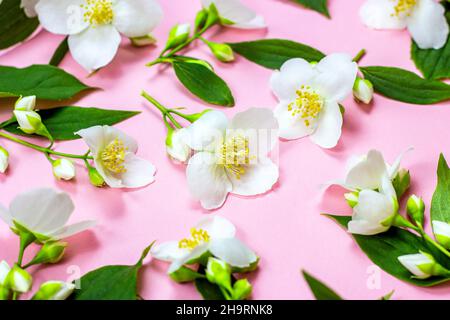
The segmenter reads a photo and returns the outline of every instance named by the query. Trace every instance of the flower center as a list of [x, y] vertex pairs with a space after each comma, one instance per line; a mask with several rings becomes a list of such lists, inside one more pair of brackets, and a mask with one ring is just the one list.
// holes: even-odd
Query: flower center
[[191, 228], [190, 232], [191, 234], [191, 238], [185, 238], [179, 241], [178, 246], [182, 249], [187, 249], [192, 250], [199, 245], [205, 243], [209, 242], [210, 238], [208, 232], [202, 229]]
[[114, 16], [112, 5], [112, 1], [108, 0], [86, 0], [86, 3], [80, 6], [85, 10], [84, 17], [84, 21], [88, 22], [92, 25], [99, 25], [108, 24], [112, 23]]
[[397, 4], [394, 8], [394, 13], [391, 15], [394, 16], [398, 17], [402, 14], [406, 14], [408, 16], [409, 16], [413, 8], [417, 3], [417, 0], [398, 0]]
[[297, 96], [295, 100], [288, 105], [288, 111], [290, 111], [293, 117], [299, 117], [304, 123], [308, 127], [310, 126], [313, 120], [317, 118], [319, 114], [323, 107], [324, 102], [321, 96], [313, 90], [312, 90], [310, 86], [306, 86], [302, 85], [300, 89], [295, 92]]
[[237, 135], [230, 138], [228, 138], [221, 148], [221, 156], [220, 163], [230, 172], [235, 175], [236, 179], [240, 179], [243, 174], [245, 174], [245, 166], [249, 164], [251, 159], [249, 145], [249, 139], [241, 135]]
[[124, 165], [125, 160], [125, 156], [127, 149], [122, 141], [118, 139], [113, 140], [101, 153], [100, 157], [105, 167], [109, 170], [117, 174], [126, 172], [126, 169]]

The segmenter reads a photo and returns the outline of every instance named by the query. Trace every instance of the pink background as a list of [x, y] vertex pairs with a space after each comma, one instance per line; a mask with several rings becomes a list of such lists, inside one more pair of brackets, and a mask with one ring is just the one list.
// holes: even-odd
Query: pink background
[[[252, 199], [230, 196], [222, 208], [212, 213], [203, 210], [191, 197], [187, 189], [184, 167], [173, 164], [166, 156], [164, 145], [166, 131], [159, 115], [139, 95], [143, 88], [169, 107], [182, 106], [193, 112], [203, 110], [205, 105], [190, 95], [177, 81], [172, 71], [144, 67], [145, 63], [155, 58], [164, 43], [170, 26], [192, 20], [201, 6], [198, 0], [161, 0], [165, 13], [164, 21], [154, 32], [160, 42], [157, 48], [133, 49], [125, 39], [113, 63], [90, 78], [68, 55], [60, 66], [87, 83], [104, 89], [65, 104], [119, 109], [140, 110], [142, 114], [117, 126], [140, 141], [139, 155], [152, 161], [158, 168], [155, 184], [139, 190], [96, 189], [89, 184], [84, 168], [80, 165], [76, 182], [57, 182], [52, 176], [49, 164], [43, 155], [6, 141], [0, 141], [11, 153], [11, 166], [8, 174], [0, 177], [0, 202], [6, 206], [17, 193], [36, 187], [49, 186], [69, 192], [77, 207], [71, 221], [95, 218], [99, 225], [93, 230], [70, 238], [66, 259], [56, 266], [34, 269], [36, 283], [46, 280], [67, 280], [67, 270], [78, 270], [83, 274], [102, 265], [135, 263], [144, 247], [154, 240], [165, 241], [183, 238], [193, 224], [208, 214], [218, 214], [228, 218], [238, 227], [238, 236], [261, 256], [260, 270], [250, 275], [254, 290], [253, 299], [313, 299], [312, 295], [300, 274], [300, 269], [304, 268], [328, 284], [347, 299], [375, 299], [395, 288], [394, 299], [450, 299], [449, 285], [426, 289], [404, 283], [380, 271], [380, 289], [369, 289], [367, 284], [372, 264], [346, 233], [320, 213], [325, 212], [349, 214], [340, 189], [334, 188], [323, 194], [319, 186], [323, 182], [343, 176], [346, 159], [351, 155], [364, 153], [372, 147], [381, 150], [389, 162], [409, 146], [415, 146], [415, 151], [407, 155], [403, 163], [411, 172], [413, 179], [412, 191], [422, 196], [428, 204], [436, 184], [435, 172], [440, 151], [450, 159], [448, 134], [450, 114], [449, 103], [427, 106], [416, 106], [389, 100], [377, 95], [373, 104], [368, 106], [356, 104], [351, 97], [347, 98], [343, 135], [337, 148], [327, 151], [316, 146], [307, 139], [280, 143], [280, 180], [272, 192]], [[369, 51], [360, 64], [394, 66], [416, 70], [409, 57], [410, 36], [406, 31], [373, 31], [364, 27], [357, 16], [363, 0], [330, 1], [331, 21], [312, 11], [284, 1], [272, 0], [247, 0], [243, 1], [266, 17], [269, 31], [214, 30], [207, 36], [218, 41], [240, 41], [264, 38], [284, 38], [306, 43], [327, 53], [344, 52], [354, 55], [363, 47]], [[217, 71], [229, 84], [236, 98], [236, 107], [222, 110], [231, 116], [252, 106], [273, 108], [277, 103], [267, 83], [272, 72], [238, 57], [234, 64], [213, 63]], [[166, 274], [168, 264], [150, 260], [141, 272], [140, 293], [146, 299], [199, 299], [194, 286], [176, 284]], [[33, 63], [47, 63], [62, 38], [43, 31], [38, 36], [0, 57], [0, 64], [23, 67]], [[1, 257], [13, 264], [17, 256], [18, 240], [2, 223], [0, 227]], [[83, 152], [86, 148], [82, 141], [57, 143], [58, 150]], [[189, 54], [214, 61], [204, 44], [199, 44]], [[8, 119], [13, 101], [1, 99], [1, 120]], [[40, 102], [39, 108], [60, 104]]]

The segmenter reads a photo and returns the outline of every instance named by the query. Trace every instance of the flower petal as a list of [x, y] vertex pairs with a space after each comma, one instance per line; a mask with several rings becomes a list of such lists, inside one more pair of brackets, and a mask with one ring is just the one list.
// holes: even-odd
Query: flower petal
[[246, 22], [233, 24], [228, 27], [234, 28], [241, 29], [262, 29], [267, 27], [267, 25], [263, 16], [257, 15], [252, 19]]
[[401, 161], [406, 153], [407, 153], [413, 150], [415, 148], [410, 147], [399, 155], [391, 166], [390, 166], [387, 164], [386, 164], [388, 172], [388, 174], [391, 180], [394, 179], [398, 172], [400, 168]]
[[1, 219], [7, 224], [10, 226], [13, 226], [13, 219], [10, 213], [7, 208], [3, 207], [5, 206], [0, 205], [0, 219]]
[[439, 49], [443, 47], [447, 40], [449, 32], [449, 26], [446, 19], [444, 6], [433, 0], [419, 0], [416, 6], [408, 20], [408, 29], [417, 45], [422, 49]]
[[315, 131], [310, 135], [311, 140], [315, 143], [323, 148], [332, 148], [336, 146], [341, 136], [343, 120], [341, 112], [339, 106], [336, 102], [327, 101], [324, 105], [323, 109], [319, 115], [317, 127]]
[[97, 155], [106, 145], [106, 144], [104, 136], [104, 127], [102, 126], [94, 126], [89, 128], [80, 130], [80, 131], [74, 133], [75, 135], [79, 135], [85, 142], [88, 146], [92, 154]]
[[204, 244], [196, 247], [190, 252], [182, 257], [182, 258], [174, 260], [170, 266], [168, 271], [168, 275], [176, 271], [189, 262], [200, 257], [205, 253], [208, 251], [208, 244]]
[[151, 255], [155, 258], [159, 260], [170, 262], [180, 259], [189, 254], [189, 250], [184, 248], [179, 248], [179, 241], [170, 241], [160, 244], [156, 244], [151, 250]]
[[255, 253], [243, 243], [239, 240], [235, 238], [229, 238], [225, 239], [215, 239], [211, 240], [209, 247], [209, 251], [216, 257], [224, 261], [234, 267], [244, 268], [249, 266], [257, 260], [257, 257]]
[[69, 36], [68, 41], [70, 51], [74, 59], [89, 72], [91, 72], [107, 65], [112, 61], [116, 54], [121, 41], [121, 36], [114, 26], [110, 25], [96, 25], [98, 26], [88, 28], [80, 33]]
[[[266, 27], [264, 21], [252, 10], [246, 6], [242, 4], [240, 0], [202, 0], [203, 7], [207, 8], [213, 3], [214, 3], [219, 13], [220, 17], [232, 23], [232, 27], [245, 29]], [[228, 26], [228, 22], [226, 25]]]
[[214, 154], [203, 152], [201, 152], [194, 155], [189, 161], [186, 172], [189, 189], [192, 195], [197, 199], [201, 201], [202, 206], [206, 209], [215, 209], [222, 206], [228, 193], [232, 190], [232, 185], [223, 167], [224, 166], [217, 165]]
[[139, 37], [147, 35], [161, 22], [163, 15], [162, 9], [158, 2], [154, 0], [120, 0], [115, 3], [113, 8], [114, 12], [114, 19], [113, 24], [117, 29], [121, 33], [128, 37]]
[[290, 140], [297, 139], [310, 135], [314, 130], [314, 126], [306, 126], [304, 121], [302, 121], [297, 117], [292, 115], [292, 111], [289, 111], [288, 108], [289, 102], [285, 101], [281, 101], [273, 112], [278, 122], [279, 128], [279, 137]]
[[404, 29], [406, 26], [406, 19], [402, 17], [398, 17], [393, 14], [395, 13], [394, 8], [397, 2], [390, 0], [367, 0], [361, 8], [359, 13], [362, 21], [365, 25], [371, 28], [376, 29]]
[[216, 216], [212, 217], [208, 217], [201, 220], [195, 227], [197, 229], [201, 229], [207, 231], [211, 238], [215, 239], [224, 238], [232, 238], [235, 236], [236, 230], [235, 226], [228, 220], [220, 216]]
[[81, 7], [85, 2], [84, 0], [41, 0], [34, 6], [37, 13], [41, 24], [44, 28], [52, 33], [66, 35], [79, 33], [88, 27], [89, 23], [83, 19], [83, 11]]
[[317, 72], [313, 66], [306, 60], [299, 58], [295, 58], [287, 61], [283, 64], [279, 71], [275, 71], [271, 76], [270, 83], [272, 90], [279, 100], [286, 100], [291, 101], [295, 99], [297, 90], [303, 85], [310, 85], [313, 79], [317, 74]]
[[223, 112], [213, 110], [206, 113], [186, 129], [185, 134], [186, 143], [192, 150], [200, 151], [217, 144], [221, 142], [224, 134], [228, 126], [229, 122], [226, 116]]
[[245, 173], [241, 175], [239, 179], [231, 173], [227, 173], [233, 185], [231, 193], [244, 196], [249, 196], [262, 194], [270, 190], [278, 180], [279, 176], [279, 169], [277, 165], [272, 162], [269, 158], [259, 158], [256, 163], [245, 167]]
[[364, 160], [362, 160], [356, 164], [348, 171], [347, 176], [345, 180], [346, 185], [352, 188], [359, 189], [376, 189], [380, 188], [382, 182], [382, 178], [386, 171], [386, 165], [383, 156], [379, 151], [375, 150], [370, 150]]
[[352, 92], [353, 86], [356, 79], [358, 68], [357, 63], [353, 62], [351, 56], [341, 53], [335, 53], [329, 55], [324, 58], [316, 65], [316, 69], [319, 71], [319, 75], [315, 79], [315, 87], [319, 89], [320, 93], [328, 100], [340, 102], [347, 98]]
[[121, 175], [122, 185], [126, 188], [137, 188], [142, 187], [154, 182], [154, 178], [156, 171], [156, 169], [154, 165], [148, 161], [138, 157], [132, 153], [128, 153], [126, 156], [125, 163], [126, 172]]
[[37, 189], [20, 194], [11, 202], [10, 211], [13, 219], [31, 231], [45, 235], [53, 231], [62, 227], [66, 224], [74, 209], [74, 205], [68, 194], [54, 191], [53, 189], [45, 188]]
[[[23, 8], [25, 13], [28, 18], [33, 18], [37, 16], [37, 13], [35, 9], [36, 4], [40, 1], [38, 0], [21, 0], [21, 8]], [[0, 2], [1, 4], [1, 0]]]
[[84, 221], [67, 226], [55, 231], [48, 235], [54, 240], [58, 240], [66, 238], [82, 232], [96, 225], [96, 221], [90, 220], [92, 221]]

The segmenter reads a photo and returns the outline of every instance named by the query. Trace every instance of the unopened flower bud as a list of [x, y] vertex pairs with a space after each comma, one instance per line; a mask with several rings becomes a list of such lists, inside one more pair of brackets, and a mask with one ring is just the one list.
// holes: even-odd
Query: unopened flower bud
[[11, 269], [6, 261], [5, 262], [4, 260], [0, 262], [0, 286], [6, 286], [6, 279]]
[[157, 40], [150, 34], [147, 35], [139, 37], [136, 37], [130, 38], [132, 45], [139, 47], [147, 46], [156, 44]]
[[434, 220], [436, 221], [432, 221], [433, 230], [436, 240], [443, 246], [448, 249], [450, 249], [450, 224], [445, 222]]
[[415, 278], [422, 279], [428, 278], [432, 276], [449, 275], [449, 271], [444, 268], [439, 264], [435, 260], [433, 256], [425, 252], [421, 252], [416, 254], [410, 254], [397, 257], [401, 264], [413, 274]]
[[104, 179], [95, 168], [91, 167], [89, 167], [88, 170], [89, 177], [91, 184], [95, 186], [96, 187], [102, 187], [105, 185], [105, 181]]
[[66, 300], [73, 292], [76, 288], [74, 284], [58, 281], [49, 281], [44, 283], [43, 283], [33, 297], [32, 300]]
[[186, 162], [190, 155], [190, 147], [186, 144], [184, 138], [185, 128], [177, 130], [169, 129], [166, 141], [166, 146], [167, 152], [172, 158], [181, 162]]
[[5, 281], [5, 286], [13, 291], [21, 293], [26, 293], [31, 289], [32, 283], [32, 276], [28, 272], [16, 265], [15, 264], [8, 274]]
[[202, 29], [203, 28], [208, 17], [208, 12], [204, 9], [203, 9], [197, 13], [195, 20], [195, 29], [198, 30]]
[[357, 78], [354, 84], [353, 90], [353, 94], [356, 99], [366, 104], [369, 104], [373, 98], [374, 91], [372, 83], [368, 80], [357, 77]]
[[244, 300], [248, 298], [251, 295], [252, 291], [252, 287], [250, 283], [249, 283], [247, 279], [241, 279], [237, 281], [236, 281], [233, 286], [233, 290], [232, 299], [235, 300]]
[[40, 250], [28, 265], [45, 264], [53, 264], [59, 262], [62, 258], [64, 254], [65, 250], [67, 246], [67, 243], [59, 242], [47, 242], [43, 244]]
[[7, 170], [9, 163], [9, 154], [7, 150], [0, 146], [0, 173], [5, 173], [6, 169]]
[[231, 291], [231, 267], [225, 262], [216, 258], [210, 257], [208, 260], [206, 271], [205, 271], [207, 279], [211, 282], [223, 287]]
[[33, 111], [24, 111], [16, 110], [15, 109], [14, 114], [19, 124], [19, 129], [28, 134], [34, 134], [38, 132], [41, 128], [43, 126], [41, 117], [40, 116], [37, 112]]
[[422, 226], [424, 221], [424, 217], [425, 205], [423, 199], [415, 195], [411, 195], [413, 196], [410, 196], [407, 202], [407, 213], [412, 219], [414, 221], [419, 225]]
[[359, 192], [355, 192], [357, 191], [353, 192], [345, 193], [344, 196], [347, 202], [351, 208], [354, 208], [358, 203], [359, 196]]
[[24, 97], [21, 97], [16, 101], [15, 106], [15, 110], [22, 111], [34, 111], [35, 106], [36, 102], [36, 96], [28, 96]]
[[70, 180], [74, 178], [76, 174], [76, 170], [74, 165], [73, 162], [67, 159], [62, 158], [56, 160], [52, 163], [53, 169], [53, 173], [56, 178], [60, 180]]
[[211, 51], [218, 60], [224, 62], [229, 62], [234, 61], [234, 54], [232, 49], [229, 45], [222, 43], [217, 43], [205, 40], [206, 44], [207, 44]]
[[9, 289], [5, 287], [0, 285], [0, 301], [2, 301], [9, 300], [10, 296], [10, 291]]
[[170, 32], [169, 35], [166, 46], [166, 49], [171, 49], [176, 47], [184, 43], [188, 40], [190, 33], [190, 25], [188, 24], [180, 24], [173, 27]]

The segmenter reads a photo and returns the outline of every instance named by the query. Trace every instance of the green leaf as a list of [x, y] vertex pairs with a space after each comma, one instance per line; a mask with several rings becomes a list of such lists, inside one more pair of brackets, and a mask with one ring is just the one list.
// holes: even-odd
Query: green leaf
[[378, 300], [391, 300], [392, 297], [395, 292], [395, 290], [392, 290], [392, 291], [385, 295], [379, 298]]
[[310, 62], [319, 61], [326, 55], [323, 53], [309, 46], [289, 40], [279, 39], [265, 39], [255, 41], [235, 43], [228, 43], [236, 53], [257, 64], [270, 69], [280, 69], [283, 63], [292, 58], [302, 58]]
[[304, 278], [308, 284], [313, 294], [317, 300], [343, 300], [338, 294], [319, 280], [314, 277], [305, 271], [304, 270], [302, 271]]
[[210, 283], [207, 279], [196, 279], [195, 282], [195, 286], [198, 292], [200, 293], [204, 300], [226, 300], [225, 296], [222, 293], [218, 285]]
[[205, 278], [205, 275], [199, 273], [187, 267], [183, 266], [181, 268], [174, 272], [170, 274], [169, 275], [171, 279], [179, 283], [190, 282], [191, 282], [197, 279], [201, 279]]
[[318, 12], [326, 16], [326, 17], [330, 18], [330, 13], [329, 15], [327, 0], [291, 0], [302, 5], [308, 8]]
[[432, 198], [431, 206], [430, 210], [431, 216], [431, 221], [436, 220], [438, 221], [450, 223], [450, 170], [443, 154], [441, 154], [439, 160], [437, 171], [438, 182]]
[[39, 22], [37, 18], [28, 18], [25, 14], [24, 10], [20, 8], [21, 0], [4, 0], [0, 2], [0, 50], [8, 48], [28, 38], [37, 28], [39, 26]]
[[[430, 79], [442, 79], [450, 77], [450, 37], [448, 37], [446, 44], [440, 49], [420, 49], [416, 43], [412, 40], [411, 49], [411, 57], [415, 64], [417, 68], [421, 71], [425, 78]], [[450, 3], [446, 1], [442, 1], [441, 4], [446, 8], [446, 12], [447, 20], [450, 25]]]
[[106, 266], [90, 272], [77, 281], [80, 285], [80, 289], [75, 290], [70, 298], [76, 300], [137, 300], [138, 296], [137, 288], [138, 274], [144, 260], [151, 248], [153, 243], [144, 250], [140, 259], [135, 265], [129, 266], [118, 265], [112, 266]]
[[[72, 106], [65, 106], [39, 111], [43, 122], [55, 140], [70, 140], [79, 139], [80, 137], [74, 134], [74, 132], [97, 125], [113, 125], [136, 115], [140, 112], [114, 110], [110, 110], [94, 108], [88, 108]], [[27, 135], [17, 128], [17, 123], [13, 122], [4, 127], [6, 131], [19, 135]]]
[[84, 90], [92, 89], [81, 82], [73, 76], [63, 70], [53, 66], [47, 65], [33, 65], [24, 69], [6, 66], [0, 66], [0, 97], [12, 97], [36, 95], [39, 99], [58, 100], [69, 99]]
[[64, 39], [57, 48], [52, 57], [49, 63], [50, 65], [54, 66], [58, 66], [62, 61], [68, 52], [69, 50], [68, 41], [68, 37], [65, 37]]
[[432, 104], [444, 101], [450, 99], [450, 85], [435, 80], [423, 79], [416, 74], [403, 69], [391, 67], [370, 66], [372, 67], [360, 67], [361, 72], [364, 74], [365, 78], [372, 82], [375, 91], [389, 98], [400, 101], [413, 104]]
[[212, 104], [230, 107], [234, 106], [234, 98], [228, 86], [223, 80], [207, 67], [201, 64], [177, 60], [172, 63], [175, 73], [180, 81], [190, 92], [204, 101]]
[[[428, 287], [449, 281], [450, 278], [440, 277], [434, 276], [427, 279], [419, 279], [413, 278], [412, 274], [405, 268], [401, 264], [398, 260], [399, 256], [418, 253], [420, 250], [431, 253], [440, 264], [447, 268], [450, 263], [449, 259], [438, 251], [426, 245], [421, 238], [408, 231], [396, 227], [392, 227], [386, 232], [370, 236], [351, 234], [358, 245], [362, 250], [370, 259], [374, 263], [386, 272], [399, 279], [418, 286]], [[347, 216], [343, 216], [325, 215], [334, 220], [346, 229], [351, 217]]]

